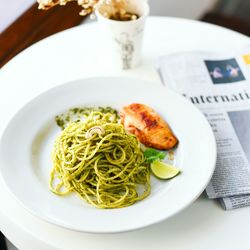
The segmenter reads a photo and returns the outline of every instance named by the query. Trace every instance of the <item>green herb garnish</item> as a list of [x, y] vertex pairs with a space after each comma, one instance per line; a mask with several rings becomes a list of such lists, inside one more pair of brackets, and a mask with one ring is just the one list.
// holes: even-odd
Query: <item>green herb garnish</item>
[[144, 151], [144, 156], [147, 162], [151, 163], [155, 161], [156, 160], [163, 160], [165, 158], [166, 154], [165, 152], [159, 151], [155, 149], [151, 148], [149, 148]]

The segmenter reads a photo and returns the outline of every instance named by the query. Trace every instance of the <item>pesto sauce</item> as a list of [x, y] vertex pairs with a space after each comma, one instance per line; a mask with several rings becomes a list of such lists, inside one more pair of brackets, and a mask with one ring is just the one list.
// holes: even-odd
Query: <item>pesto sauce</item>
[[63, 130], [70, 122], [75, 122], [77, 121], [86, 119], [86, 117], [88, 117], [91, 112], [95, 111], [103, 113], [109, 113], [114, 114], [116, 119], [119, 119], [118, 111], [110, 107], [84, 107], [82, 108], [77, 107], [70, 109], [63, 113], [56, 116], [55, 119], [56, 124]]

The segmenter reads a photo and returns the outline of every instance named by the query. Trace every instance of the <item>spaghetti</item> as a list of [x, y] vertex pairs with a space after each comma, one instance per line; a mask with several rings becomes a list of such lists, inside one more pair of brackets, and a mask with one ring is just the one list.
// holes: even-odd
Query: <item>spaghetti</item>
[[56, 140], [52, 154], [53, 162], [53, 168], [50, 175], [50, 187], [51, 191], [58, 195], [65, 195], [72, 192], [76, 192], [79, 196], [94, 206], [100, 208], [119, 208], [131, 205], [137, 201], [142, 200], [150, 194], [150, 172], [148, 163], [145, 160], [139, 143], [135, 136], [127, 134], [123, 126], [117, 123], [117, 120], [114, 115], [110, 113], [92, 112], [84, 121], [72, 122], [65, 128]]

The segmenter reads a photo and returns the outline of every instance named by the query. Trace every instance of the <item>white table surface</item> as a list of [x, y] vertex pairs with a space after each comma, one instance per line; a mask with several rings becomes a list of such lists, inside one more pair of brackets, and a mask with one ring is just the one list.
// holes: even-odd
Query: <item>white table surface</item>
[[[154, 68], [154, 64], [159, 55], [188, 50], [218, 50], [239, 48], [250, 44], [250, 39], [235, 32], [212, 25], [190, 20], [171, 18], [151, 18], [147, 20], [143, 53], [143, 62], [138, 68], [127, 71], [119, 71], [109, 64], [104, 56], [100, 35], [96, 23], [80, 26], [58, 34], [44, 40], [32, 46], [17, 56], [0, 70], [0, 113], [1, 117], [0, 130], [0, 136], [7, 123], [17, 110], [36, 95], [54, 86], [68, 81], [85, 77], [98, 76], [130, 76], [154, 81], [154, 84], [161, 84], [157, 73]], [[250, 207], [229, 211], [224, 211], [217, 202], [208, 199], [202, 196], [185, 210], [173, 217], [161, 223], [136, 231], [124, 233], [99, 235], [95, 234], [89, 234], [67, 230], [48, 223], [30, 214], [16, 199], [8, 190], [0, 177], [0, 230], [20, 249], [30, 250], [63, 249], [115, 249], [206, 249], [234, 249], [245, 250], [250, 249]]]

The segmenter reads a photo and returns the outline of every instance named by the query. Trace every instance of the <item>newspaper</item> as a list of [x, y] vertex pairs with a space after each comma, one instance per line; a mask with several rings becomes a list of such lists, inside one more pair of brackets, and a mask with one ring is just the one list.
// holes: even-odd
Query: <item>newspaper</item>
[[163, 56], [158, 59], [158, 69], [164, 85], [169, 87], [183, 95], [199, 108], [203, 113], [209, 122], [215, 135], [218, 153], [215, 171], [209, 184], [206, 189], [207, 196], [212, 199], [218, 199], [226, 210], [250, 205], [250, 46], [249, 49], [239, 52], [226, 52], [222, 53], [208, 52], [186, 52]]

